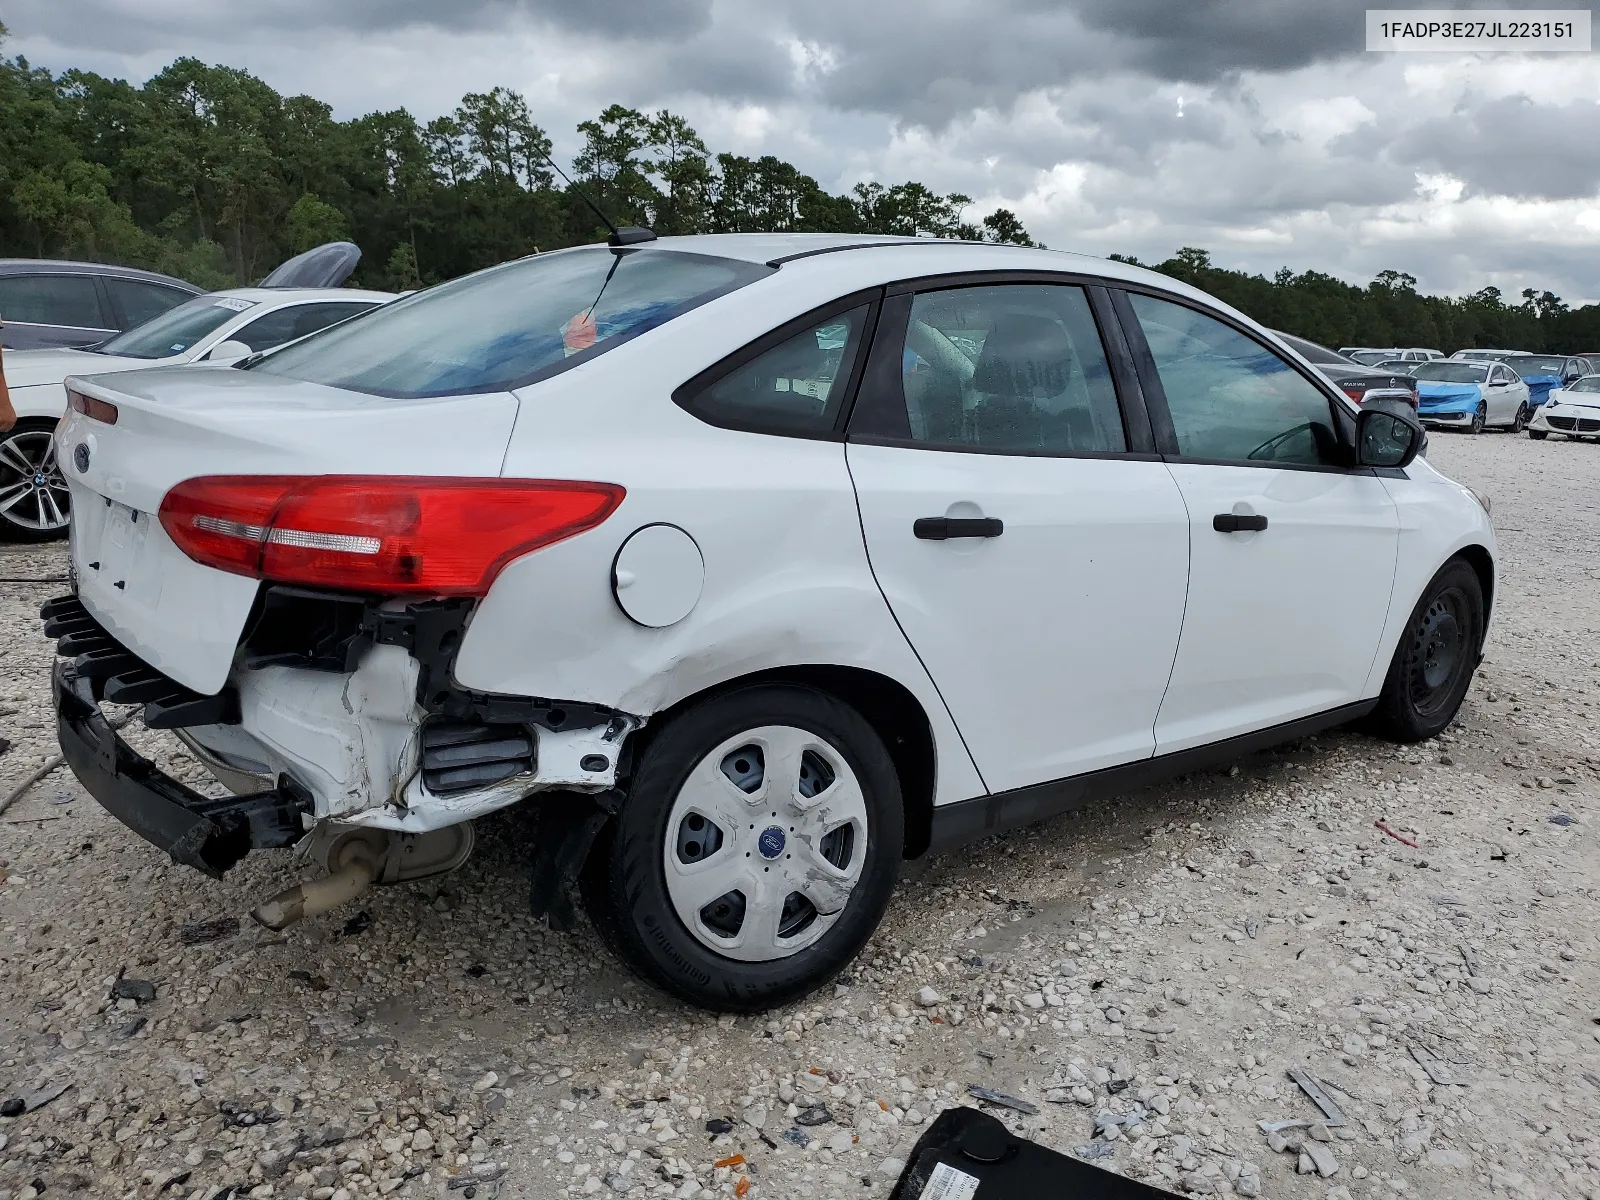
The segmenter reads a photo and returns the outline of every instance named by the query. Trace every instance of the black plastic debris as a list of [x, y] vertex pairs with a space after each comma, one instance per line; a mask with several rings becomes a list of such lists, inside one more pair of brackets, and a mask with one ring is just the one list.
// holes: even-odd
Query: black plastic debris
[[705, 1124], [705, 1128], [708, 1133], [714, 1136], [730, 1133], [735, 1126], [730, 1118], [710, 1118]]
[[113, 1000], [130, 999], [141, 1005], [151, 1003], [156, 999], [156, 987], [149, 981], [135, 979], [119, 978], [113, 983], [108, 997]]
[[[907, 1157], [907, 1163], [889, 1200], [922, 1200], [926, 1197], [959, 1197], [963, 1200], [1038, 1200], [1060, 1197], [1076, 1200], [1150, 1200], [1177, 1195], [1048, 1149], [1011, 1133], [999, 1119], [975, 1109], [965, 1107], [945, 1110], [926, 1130]], [[1084, 1147], [1085, 1152], [1101, 1157], [1105, 1152]]]
[[1548, 821], [1553, 824], [1563, 827], [1568, 827], [1576, 823], [1576, 819], [1571, 814], [1564, 812], [1558, 812], [1548, 816]]
[[370, 913], [366, 910], [362, 910], [347, 920], [342, 928], [341, 934], [345, 937], [352, 937], [357, 936], [366, 931], [371, 926], [372, 920]]
[[795, 1119], [797, 1125], [808, 1127], [813, 1127], [830, 1123], [834, 1120], [833, 1115], [824, 1103], [808, 1106]]
[[780, 1136], [783, 1140], [803, 1149], [809, 1145], [811, 1139], [809, 1134], [803, 1129], [796, 1127], [792, 1127], [783, 1131]]
[[13, 1118], [24, 1114], [26, 1110], [25, 1102], [19, 1097], [12, 1097], [0, 1102], [0, 1117]]

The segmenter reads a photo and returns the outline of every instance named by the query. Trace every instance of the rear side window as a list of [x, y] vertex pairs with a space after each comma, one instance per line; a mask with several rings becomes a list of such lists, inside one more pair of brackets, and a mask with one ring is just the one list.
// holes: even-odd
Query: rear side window
[[0, 317], [9, 322], [41, 324], [76, 328], [107, 329], [111, 327], [102, 314], [99, 296], [92, 275], [41, 274], [0, 277]]
[[932, 448], [969, 449], [1025, 455], [1116, 453], [1127, 449], [1120, 411], [1098, 328], [1083, 289], [1072, 285], [1009, 284], [959, 288], [918, 294], [912, 304], [901, 361], [905, 431], [912, 442]]
[[288, 306], [268, 313], [229, 334], [229, 340], [239, 341], [249, 346], [253, 352], [265, 351], [321, 330], [375, 306], [370, 303], [329, 302]]
[[1273, 351], [1220, 321], [1188, 307], [1142, 294], [1128, 296], [1155, 362], [1175, 432], [1180, 455], [1189, 458], [1266, 464], [1338, 465], [1340, 454], [1329, 398]]
[[713, 424], [759, 432], [818, 435], [833, 431], [864, 336], [871, 305], [865, 304], [821, 320], [748, 359], [701, 388], [692, 380], [675, 398], [686, 409]]
[[372, 394], [408, 398], [506, 390], [530, 384], [590, 359], [701, 304], [771, 273], [776, 268], [725, 258], [647, 248], [614, 251], [601, 247], [585, 247], [534, 256], [446, 283], [387, 305], [368, 317], [267, 357], [250, 369]]
[[105, 282], [115, 304], [120, 308], [125, 329], [141, 325], [191, 298], [191, 294], [175, 288], [142, 280], [107, 277]]

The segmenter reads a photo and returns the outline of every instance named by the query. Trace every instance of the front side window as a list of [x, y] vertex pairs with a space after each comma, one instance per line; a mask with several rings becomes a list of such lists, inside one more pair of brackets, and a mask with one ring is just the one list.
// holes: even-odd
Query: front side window
[[1342, 457], [1328, 397], [1271, 350], [1220, 321], [1186, 306], [1144, 295], [1130, 294], [1129, 298], [1154, 359], [1182, 457], [1268, 464], [1337, 465]]
[[102, 315], [99, 298], [93, 276], [74, 274], [0, 276], [0, 315], [5, 321], [77, 328], [101, 329], [109, 327]]
[[203, 296], [173, 308], [142, 325], [129, 330], [96, 347], [96, 351], [104, 354], [145, 359], [160, 359], [182, 354], [221, 326], [253, 306], [251, 302], [223, 296]]
[[1115, 453], [1128, 449], [1118, 404], [1099, 330], [1082, 287], [1050, 284], [1002, 284], [919, 293], [913, 300], [901, 360], [903, 411], [890, 414], [904, 438], [928, 446], [1028, 455]]
[[604, 247], [585, 247], [534, 256], [454, 280], [384, 306], [380, 311], [263, 359], [251, 369], [370, 394], [406, 398], [500, 391], [523, 386], [589, 359], [630, 338], [659, 327], [692, 308], [771, 273], [773, 267], [731, 259], [646, 248], [616, 252]]
[[287, 306], [264, 315], [229, 334], [229, 340], [243, 342], [255, 353], [268, 350], [318, 331], [374, 307], [370, 302], [328, 302]]
[[865, 304], [846, 312], [830, 316], [762, 352], [681, 401], [687, 409], [712, 423], [763, 432], [819, 434], [833, 431], [863, 338], [870, 306]]

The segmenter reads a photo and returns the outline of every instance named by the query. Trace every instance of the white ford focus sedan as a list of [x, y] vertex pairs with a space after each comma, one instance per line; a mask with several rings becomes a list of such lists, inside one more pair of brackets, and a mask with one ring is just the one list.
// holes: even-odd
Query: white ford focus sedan
[[[1482, 654], [1495, 588], [1495, 541], [1484, 501], [1416, 457], [1423, 435], [1407, 405], [1356, 408], [1281, 341], [1237, 312], [1172, 279], [1114, 262], [1012, 247], [840, 236], [732, 235], [576, 248], [513, 262], [430, 289], [228, 372], [157, 370], [76, 380], [56, 445], [72, 493], [74, 593], [47, 604], [60, 738], [68, 762], [104, 807], [175, 858], [218, 877], [252, 848], [293, 845], [326, 873], [264, 901], [255, 915], [274, 928], [382, 885], [452, 870], [471, 852], [473, 818], [522, 801], [537, 807], [532, 904], [559, 925], [571, 919], [570, 884], [619, 956], [667, 991], [710, 1009], [759, 1009], [802, 995], [843, 968], [881, 919], [901, 864], [1168, 775], [1358, 718], [1394, 740], [1428, 739], [1452, 721]], [[117, 739], [100, 703], [142, 704], [146, 724], [175, 730], [234, 794], [207, 798], [163, 775]]]

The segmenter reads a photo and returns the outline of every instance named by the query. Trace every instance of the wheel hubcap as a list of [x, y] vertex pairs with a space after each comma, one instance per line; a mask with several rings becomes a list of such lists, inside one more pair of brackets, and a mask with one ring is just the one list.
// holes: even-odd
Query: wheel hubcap
[[67, 487], [57, 467], [51, 433], [41, 430], [22, 430], [0, 440], [0, 518], [15, 526], [39, 532], [54, 532], [66, 528], [70, 519], [70, 498]]
[[818, 941], [842, 914], [861, 875], [867, 848], [867, 806], [857, 777], [836, 749], [814, 733], [793, 727], [771, 725], [743, 733], [712, 750], [693, 769], [675, 799], [668, 820], [664, 860], [667, 893], [678, 917], [698, 940], [722, 956], [742, 961], [768, 961], [786, 957]]
[[1467, 664], [1466, 599], [1455, 589], [1450, 589], [1434, 599], [1423, 613], [1413, 632], [1407, 663], [1410, 698], [1418, 714], [1425, 717], [1437, 712], [1448, 700]]

